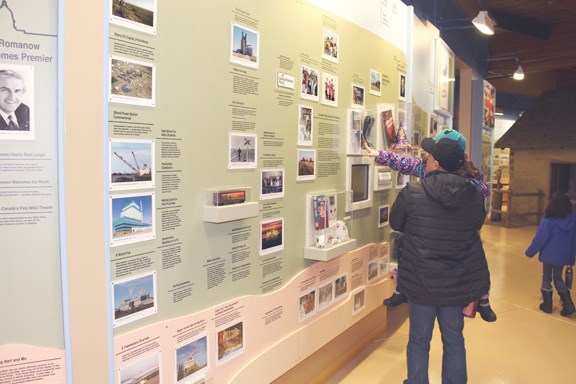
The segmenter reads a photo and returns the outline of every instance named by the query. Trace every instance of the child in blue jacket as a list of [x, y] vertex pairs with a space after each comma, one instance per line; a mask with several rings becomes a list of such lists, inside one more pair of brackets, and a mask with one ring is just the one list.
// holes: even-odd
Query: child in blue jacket
[[541, 222], [531, 243], [524, 254], [530, 258], [539, 252], [539, 259], [543, 264], [543, 273], [541, 289], [543, 300], [539, 307], [544, 313], [552, 313], [553, 309], [552, 294], [553, 296], [552, 279], [562, 302], [561, 316], [569, 316], [575, 312], [575, 307], [570, 295], [570, 291], [561, 277], [565, 265], [574, 265], [576, 253], [576, 218], [572, 213], [572, 207], [569, 195], [560, 192], [552, 197], [545, 211], [545, 217]]

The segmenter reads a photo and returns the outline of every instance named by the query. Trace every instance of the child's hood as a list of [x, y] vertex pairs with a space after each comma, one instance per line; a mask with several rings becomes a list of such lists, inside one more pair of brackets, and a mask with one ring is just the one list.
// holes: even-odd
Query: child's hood
[[576, 230], [576, 216], [570, 214], [563, 218], [556, 218], [552, 219], [552, 223], [562, 231], [568, 232]]

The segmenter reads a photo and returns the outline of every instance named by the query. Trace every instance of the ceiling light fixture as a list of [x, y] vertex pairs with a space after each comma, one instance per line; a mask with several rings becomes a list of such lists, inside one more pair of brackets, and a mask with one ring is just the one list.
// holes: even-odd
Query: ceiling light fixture
[[513, 79], [518, 80], [523, 80], [525, 76], [524, 70], [520, 64], [518, 64], [518, 66], [516, 70], [513, 75]]
[[485, 60], [491, 62], [509, 60], [513, 60], [517, 63], [517, 67], [515, 71], [511, 76], [510, 69], [490, 69], [489, 73], [490, 72], [504, 72], [508, 74], [494, 76], [496, 77], [488, 77], [487, 80], [494, 79], [498, 79], [509, 78], [511, 77], [516, 80], [523, 80], [525, 76], [525, 73], [522, 66], [521, 66], [519, 58], [516, 56], [509, 56], [505, 57], [501, 57], [491, 58]]
[[472, 20], [472, 24], [482, 33], [488, 35], [493, 35], [494, 31], [495, 21], [491, 18], [486, 10], [481, 10], [476, 17]]

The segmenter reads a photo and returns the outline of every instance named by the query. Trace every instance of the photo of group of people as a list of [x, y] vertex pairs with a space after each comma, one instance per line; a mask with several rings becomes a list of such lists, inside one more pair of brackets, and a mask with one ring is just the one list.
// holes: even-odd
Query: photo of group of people
[[261, 172], [261, 199], [266, 199], [279, 198], [284, 196], [284, 169], [262, 169]]
[[325, 29], [323, 32], [323, 47], [322, 56], [323, 58], [335, 63], [338, 63], [339, 59], [339, 36], [333, 32], [329, 30]]
[[333, 106], [338, 106], [338, 76], [325, 72], [323, 74], [323, 91], [322, 104]]
[[300, 96], [304, 99], [315, 101], [319, 101], [319, 95], [318, 91], [319, 81], [320, 77], [319, 72], [316, 68], [311, 67], [307, 65], [301, 65], [301, 81]]

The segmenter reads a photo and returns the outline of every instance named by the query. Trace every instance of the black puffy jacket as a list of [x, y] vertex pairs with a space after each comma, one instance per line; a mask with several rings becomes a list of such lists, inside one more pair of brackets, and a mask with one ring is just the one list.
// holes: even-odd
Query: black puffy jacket
[[486, 259], [479, 233], [486, 215], [483, 196], [479, 190], [464, 177], [444, 172], [432, 172], [419, 182], [411, 182], [400, 192], [390, 211], [390, 224], [393, 229], [403, 232], [403, 250], [398, 279], [399, 290], [407, 295], [411, 301], [422, 305], [463, 306], [489, 292], [490, 278]]

